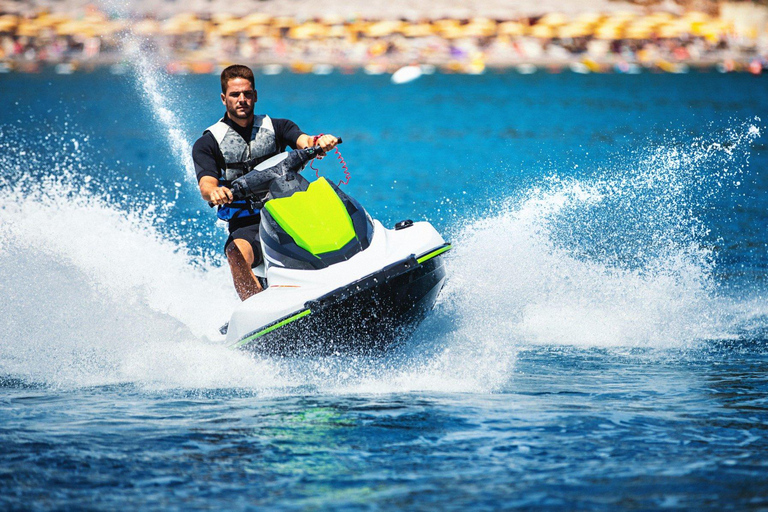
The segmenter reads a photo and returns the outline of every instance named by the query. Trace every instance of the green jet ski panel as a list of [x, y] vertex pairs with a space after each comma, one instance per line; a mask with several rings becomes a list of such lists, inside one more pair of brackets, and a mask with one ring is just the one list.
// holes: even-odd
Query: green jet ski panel
[[342, 201], [324, 177], [310, 183], [306, 191], [295, 193], [289, 197], [273, 199], [265, 203], [264, 207], [272, 217], [293, 239], [296, 245], [315, 255], [319, 255], [339, 250], [356, 237], [353, 223]]

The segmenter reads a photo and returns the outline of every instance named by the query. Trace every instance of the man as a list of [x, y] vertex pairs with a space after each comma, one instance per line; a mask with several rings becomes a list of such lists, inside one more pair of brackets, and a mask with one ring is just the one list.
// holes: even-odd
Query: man
[[295, 123], [286, 119], [273, 119], [265, 115], [254, 116], [254, 105], [257, 100], [253, 72], [246, 66], [234, 65], [226, 68], [221, 74], [221, 100], [226, 109], [226, 114], [220, 121], [208, 128], [193, 146], [193, 157], [200, 191], [204, 200], [218, 206], [217, 216], [229, 224], [229, 237], [225, 244], [225, 252], [232, 274], [235, 288], [240, 298], [244, 300], [262, 291], [262, 287], [251, 269], [262, 262], [259, 235], [260, 211], [249, 201], [233, 202], [233, 195], [229, 188], [232, 181], [248, 172], [261, 162], [283, 151], [288, 147], [301, 149], [318, 145], [325, 152], [336, 146], [337, 138], [332, 135], [309, 136], [301, 131]]

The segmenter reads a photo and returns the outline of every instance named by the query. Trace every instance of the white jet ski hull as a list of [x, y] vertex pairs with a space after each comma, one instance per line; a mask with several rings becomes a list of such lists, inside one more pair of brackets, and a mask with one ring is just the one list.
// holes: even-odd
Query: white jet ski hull
[[441, 255], [451, 248], [428, 222], [417, 222], [403, 229], [390, 230], [374, 219], [370, 246], [347, 260], [322, 269], [304, 270], [283, 268], [267, 260], [268, 289], [243, 302], [234, 310], [229, 323], [226, 341], [230, 346], [274, 354], [304, 354], [365, 353], [385, 349], [410, 334], [433, 306], [446, 277]]

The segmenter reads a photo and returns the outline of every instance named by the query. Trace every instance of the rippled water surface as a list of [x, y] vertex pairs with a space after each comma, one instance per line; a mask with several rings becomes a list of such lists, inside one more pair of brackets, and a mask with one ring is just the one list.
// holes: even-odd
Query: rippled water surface
[[[215, 333], [237, 301], [220, 254], [226, 234], [199, 198], [185, 155], [190, 143], [221, 114], [217, 76], [164, 77], [139, 64], [137, 74], [0, 75], [0, 452], [0, 506], [4, 509], [477, 509], [759, 509], [768, 507], [767, 390], [768, 160], [764, 131], [768, 100], [763, 77], [712, 74], [620, 76], [486, 74], [482, 76], [432, 75], [403, 86], [392, 86], [385, 75], [257, 75], [258, 111], [295, 120], [306, 132], [340, 134], [352, 179], [345, 189], [387, 225], [406, 218], [431, 220], [456, 246], [446, 259], [449, 280], [433, 313], [405, 345], [379, 358], [263, 358], [228, 350], [215, 343]], [[318, 163], [322, 173], [337, 180], [343, 174], [332, 158]]]

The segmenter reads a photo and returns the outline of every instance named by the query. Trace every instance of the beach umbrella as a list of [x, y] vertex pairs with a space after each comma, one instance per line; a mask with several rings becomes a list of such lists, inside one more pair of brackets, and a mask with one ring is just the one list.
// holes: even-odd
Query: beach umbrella
[[638, 40], [642, 40], [651, 39], [653, 35], [653, 30], [646, 25], [632, 25], [627, 27], [625, 31], [624, 37], [628, 39]]
[[211, 16], [211, 21], [215, 24], [220, 25], [234, 20], [237, 18], [233, 14], [225, 12], [214, 12]]
[[642, 17], [639, 21], [650, 28], [657, 28], [670, 23], [674, 22], [676, 18], [671, 14], [667, 12], [657, 12], [650, 15]]
[[190, 20], [184, 27], [184, 31], [188, 34], [194, 32], [207, 32], [210, 25], [206, 21], [200, 20]]
[[345, 21], [343, 17], [337, 14], [329, 14], [322, 15], [320, 19], [326, 25], [330, 26], [339, 25], [343, 25]]
[[672, 13], [665, 11], [658, 11], [650, 15], [650, 17], [653, 18], [663, 21], [667, 22], [672, 21], [676, 19], [676, 16]]
[[335, 24], [335, 25], [328, 27], [324, 35], [328, 38], [346, 38], [349, 34], [347, 27], [341, 24]]
[[323, 26], [314, 22], [307, 22], [290, 28], [288, 35], [289, 38], [299, 40], [305, 40], [317, 37], [321, 32]]
[[349, 31], [354, 33], [359, 32], [364, 32], [369, 24], [368, 22], [361, 20], [357, 20], [348, 24], [347, 27]]
[[69, 36], [74, 35], [78, 33], [78, 23], [75, 21], [68, 21], [58, 25], [55, 29], [55, 34], [62, 36]]
[[31, 20], [25, 20], [20, 23], [16, 29], [16, 35], [24, 37], [36, 37], [40, 34], [41, 27], [35, 23]]
[[572, 23], [558, 27], [557, 34], [559, 38], [574, 38], [585, 37], [591, 35], [592, 31], [590, 26], [586, 24], [582, 23]]
[[253, 38], [265, 37], [269, 35], [269, 28], [264, 25], [252, 25], [246, 29], [246, 36]]
[[495, 29], [497, 25], [497, 22], [491, 19], [482, 17], [476, 17], [469, 20], [469, 25], [475, 25]]
[[685, 13], [682, 18], [692, 23], [702, 23], [709, 22], [712, 18], [707, 14], [700, 11], [690, 11]]
[[714, 44], [721, 40], [728, 32], [728, 26], [719, 20], [715, 20], [704, 24], [698, 29], [698, 35], [705, 38], [709, 42]]
[[622, 34], [623, 30], [621, 26], [612, 24], [606, 24], [601, 26], [597, 27], [593, 34], [595, 38], [603, 40], [617, 40], [622, 38]]
[[0, 24], [13, 24], [14, 26], [18, 25], [19, 21], [19, 17], [15, 15], [9, 14], [4, 15], [0, 16]]
[[364, 34], [368, 24], [367, 22], [360, 20], [356, 20], [346, 25], [346, 30], [347, 34], [352, 40], [357, 41], [360, 36]]
[[497, 26], [496, 22], [485, 18], [473, 18], [469, 24], [462, 26], [465, 37], [491, 37], [496, 35]]
[[454, 27], [446, 27], [440, 34], [442, 38], [451, 40], [455, 39], [459, 39], [465, 37], [465, 33], [461, 26]]
[[598, 25], [598, 29], [601, 27], [615, 27], [612, 29], [620, 29], [624, 27], [631, 22], [632, 22], [637, 18], [635, 14], [625, 13], [616, 13], [618, 14], [613, 14], [608, 17], [604, 19], [600, 25]]
[[182, 33], [186, 34], [204, 32], [209, 32], [210, 26], [207, 22], [197, 19], [193, 19], [181, 25]]
[[281, 28], [289, 28], [296, 25], [294, 18], [282, 16], [284, 17], [279, 17], [273, 18], [271, 23], [272, 27], [280, 29]]
[[415, 24], [405, 24], [402, 29], [402, 32], [404, 36], [412, 38], [422, 37], [426, 37], [430, 36], [434, 34], [433, 27], [430, 23], [417, 23]]
[[41, 28], [51, 28], [59, 24], [69, 21], [69, 18], [60, 15], [44, 13], [41, 13], [34, 21], [37, 26]]
[[618, 12], [611, 13], [609, 17], [611, 19], [624, 22], [630, 21], [638, 16], [638, 13], [633, 11], [616, 11]]
[[537, 21], [536, 25], [545, 25], [553, 28], [568, 23], [569, 21], [568, 17], [564, 14], [559, 12], [552, 12], [545, 15]]
[[266, 25], [270, 23], [272, 19], [270, 15], [263, 13], [252, 13], [242, 18], [243, 23], [248, 26], [257, 25]]
[[656, 27], [663, 23], [655, 18], [647, 17], [640, 17], [630, 22], [626, 27], [641, 27], [649, 30], [653, 30]]
[[582, 12], [573, 19], [573, 23], [588, 25], [592, 26], [597, 24], [605, 17], [601, 14], [596, 12]]
[[100, 25], [94, 25], [94, 24], [79, 20], [74, 20], [59, 25], [56, 29], [57, 35], [71, 36], [80, 35], [88, 37], [92, 37], [96, 35], [100, 32], [97, 28]]
[[538, 23], [531, 28], [530, 34], [534, 37], [541, 39], [552, 39], [555, 35], [553, 28], [551, 26], [539, 24]]
[[684, 23], [680, 23], [674, 20], [673, 22], [662, 25], [658, 29], [657, 34], [659, 38], [666, 39], [678, 38], [683, 36], [687, 34], [688, 28]]
[[211, 31], [217, 33], [222, 36], [232, 36], [244, 31], [246, 27], [246, 23], [241, 19], [232, 18], [228, 20], [224, 21]]
[[0, 33], [5, 32], [12, 32], [16, 29], [17, 25], [17, 21], [15, 19], [4, 17], [0, 17]]
[[433, 22], [432, 24], [434, 28], [435, 32], [440, 33], [447, 31], [455, 31], [459, 28], [460, 24], [459, 20], [453, 19], [440, 19]]
[[527, 26], [519, 22], [515, 21], [507, 21], [499, 24], [497, 28], [497, 32], [499, 35], [516, 37], [514, 36], [521, 36], [525, 34]]
[[699, 35], [699, 30], [702, 25], [711, 21], [711, 17], [705, 13], [697, 11], [692, 11], [687, 13], [677, 20], [679, 23], [684, 24], [689, 34]]
[[388, 36], [392, 34], [401, 32], [404, 23], [400, 21], [380, 21], [370, 24], [364, 33], [369, 37], [375, 38]]

